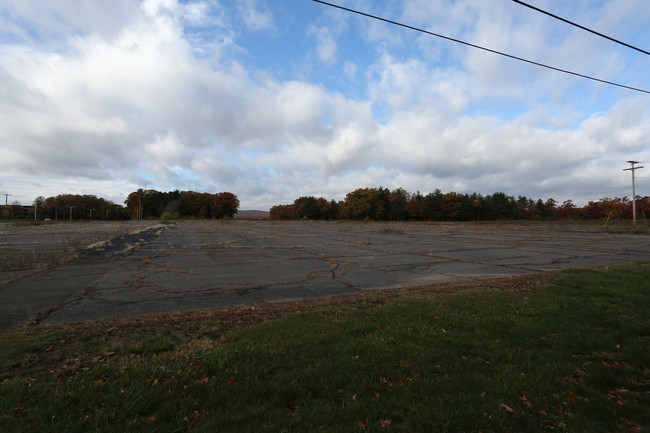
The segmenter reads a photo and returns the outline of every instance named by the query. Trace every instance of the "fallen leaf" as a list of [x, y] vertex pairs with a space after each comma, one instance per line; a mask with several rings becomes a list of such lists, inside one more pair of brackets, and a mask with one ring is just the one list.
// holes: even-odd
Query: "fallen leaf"
[[501, 404], [500, 407], [504, 409], [506, 412], [511, 413], [515, 413], [515, 410], [508, 406], [504, 404]]
[[387, 428], [392, 422], [392, 420], [388, 419], [383, 419], [385, 420], [380, 420], [380, 424], [382, 428]]
[[296, 410], [297, 410], [296, 406], [292, 403], [291, 402], [287, 402], [286, 405], [287, 409], [289, 410], [291, 414], [295, 414]]
[[360, 421], [358, 421], [358, 425], [361, 429], [365, 429], [366, 427], [365, 423], [364, 423]]

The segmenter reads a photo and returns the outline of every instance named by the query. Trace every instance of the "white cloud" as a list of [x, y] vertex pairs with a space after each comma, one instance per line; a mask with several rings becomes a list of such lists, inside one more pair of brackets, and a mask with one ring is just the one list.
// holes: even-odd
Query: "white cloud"
[[613, 107], [611, 111], [593, 116], [585, 121], [583, 127], [584, 131], [594, 142], [607, 149], [625, 151], [642, 151], [650, 148], [650, 125], [648, 121], [650, 114], [647, 105], [647, 101], [639, 98], [620, 103]]
[[359, 69], [356, 63], [350, 61], [346, 61], [344, 64], [343, 69], [343, 73], [345, 78], [348, 79], [354, 79]]
[[273, 15], [266, 5], [266, 4], [257, 0], [243, 0], [239, 2], [239, 9], [246, 25], [248, 29], [256, 31], [271, 30], [275, 28], [273, 21]]
[[[243, 206], [264, 208], [308, 194], [340, 199], [353, 189], [366, 186], [402, 187], [427, 193], [434, 190], [489, 193], [500, 190], [509, 194], [583, 201], [609, 195], [628, 184], [621, 166], [628, 159], [649, 160], [650, 113], [649, 98], [587, 85], [570, 78], [434, 39], [362, 20], [340, 19], [340, 14], [305, 20], [295, 33], [297, 39], [276, 49], [302, 48], [294, 57], [298, 63], [315, 48], [322, 65], [312, 71], [312, 82], [289, 74], [294, 64], [281, 71], [249, 60], [266, 56], [245, 45], [242, 33], [272, 30], [277, 38], [284, 28], [274, 22], [274, 4], [249, 1], [228, 8], [221, 3], [160, 0], [85, 3], [49, 1], [39, 9], [35, 0], [0, 5], [12, 14], [0, 14], [0, 45], [0, 141], [5, 176], [0, 187], [27, 203], [37, 196], [71, 192], [98, 194], [115, 200], [142, 186], [163, 189], [228, 190], [239, 196]], [[582, 46], [593, 48], [601, 44], [572, 31], [551, 35], [545, 29], [547, 21], [510, 5], [442, 1], [406, 1], [404, 11], [386, 11], [418, 25], [527, 56], [540, 55], [545, 61], [582, 63], [587, 70], [612, 75], [624, 69], [620, 50], [602, 55], [607, 65], [598, 70], [597, 56], [581, 56]], [[626, 14], [600, 21], [615, 30], [639, 3], [626, 1]], [[343, 49], [344, 37], [365, 52]], [[345, 87], [359, 86], [354, 98], [345, 94]], [[236, 27], [235, 16], [243, 18], [246, 29]], [[627, 70], [628, 75], [642, 81], [644, 75]]]
[[317, 53], [320, 60], [327, 65], [331, 65], [335, 63], [337, 59], [337, 42], [329, 27], [321, 27], [311, 26], [308, 31], [308, 35], [316, 37], [317, 43]]

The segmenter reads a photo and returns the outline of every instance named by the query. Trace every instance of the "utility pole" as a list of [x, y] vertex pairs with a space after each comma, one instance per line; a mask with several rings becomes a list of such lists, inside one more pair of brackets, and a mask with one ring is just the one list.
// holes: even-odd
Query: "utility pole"
[[1, 195], [5, 195], [5, 207], [9, 206], [8, 205], [8, 196], [10, 196], [13, 194], [4, 193]]
[[66, 207], [70, 208], [70, 222], [72, 219], [72, 209], [76, 208], [77, 207], [76, 205], [74, 206], [66, 205]]
[[625, 171], [631, 171], [632, 175], [632, 185], [633, 197], [632, 201], [633, 213], [633, 227], [637, 228], [636, 227], [636, 203], [635, 180], [635, 170], [640, 169], [645, 167], [641, 166], [635, 167], [635, 163], [636, 164], [640, 163], [637, 161], [627, 161], [630, 165], [631, 163], [631, 168], [623, 169]]

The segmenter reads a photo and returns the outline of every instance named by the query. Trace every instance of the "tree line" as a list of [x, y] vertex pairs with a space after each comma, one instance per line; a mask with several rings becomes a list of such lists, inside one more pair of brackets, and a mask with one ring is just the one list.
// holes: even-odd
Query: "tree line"
[[[534, 220], [539, 219], [579, 219], [632, 218], [632, 201], [626, 197], [610, 199], [604, 198], [597, 201], [591, 201], [583, 207], [576, 206], [571, 199], [560, 204], [552, 198], [535, 200], [524, 196], [513, 197], [499, 191], [486, 196], [477, 193], [465, 194], [451, 192], [443, 194], [439, 189], [425, 195], [419, 192], [411, 193], [400, 187], [392, 191], [386, 188], [359, 188], [347, 194], [343, 201], [328, 200], [322, 197], [304, 196], [297, 199], [292, 204], [276, 205], [270, 209], [270, 218], [278, 220], [315, 219], [339, 219], [401, 221], [419, 220], [432, 221], [478, 221], [516, 219]], [[650, 197], [637, 197], [637, 213], [645, 215], [650, 209]]]
[[79, 220], [86, 219], [84, 220], [128, 219], [128, 215], [125, 211], [124, 207], [109, 200], [93, 195], [87, 195], [62, 194], [46, 198], [42, 196], [37, 197], [33, 202], [31, 206], [23, 206], [19, 202], [15, 202], [7, 206], [3, 206], [1, 214], [3, 219], [37, 219], [66, 220], [70, 219]]
[[229, 192], [222, 192], [214, 194], [189, 191], [176, 191], [163, 192], [151, 189], [147, 190], [140, 189], [129, 194], [125, 202], [127, 212], [132, 219], [161, 218], [166, 219], [191, 217], [196, 218], [232, 218], [238, 210], [240, 203], [236, 195]]
[[85, 195], [63, 194], [47, 198], [40, 196], [35, 199], [31, 206], [24, 206], [17, 202], [4, 206], [0, 206], [0, 216], [4, 219], [12, 219], [91, 220], [117, 220], [152, 218], [219, 218], [228, 217], [232, 218], [239, 208], [239, 201], [236, 195], [228, 192], [223, 192], [215, 194], [190, 191], [174, 191], [166, 192], [139, 189], [131, 193], [124, 202], [124, 206], [94, 195]]

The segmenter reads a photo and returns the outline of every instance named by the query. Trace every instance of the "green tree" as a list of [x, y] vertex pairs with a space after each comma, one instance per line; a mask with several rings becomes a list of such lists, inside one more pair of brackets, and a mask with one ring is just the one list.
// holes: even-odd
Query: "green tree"
[[318, 206], [316, 197], [310, 196], [304, 196], [295, 200], [293, 206], [293, 219], [301, 219], [305, 218], [310, 219], [320, 219], [322, 215]]
[[408, 207], [410, 200], [410, 195], [407, 191], [402, 188], [398, 188], [389, 193], [388, 208], [388, 212], [387, 212], [389, 220], [397, 220], [401, 221], [409, 218], [409, 211]]
[[496, 192], [490, 196], [487, 196], [484, 201], [486, 209], [486, 219], [495, 220], [512, 219], [516, 219], [518, 215], [518, 210], [517, 203], [513, 197], [509, 196], [502, 192]]
[[435, 191], [428, 194], [424, 197], [424, 219], [429, 220], [435, 221], [439, 221], [443, 220], [444, 216], [443, 211], [443, 195], [440, 189], [436, 189]]

